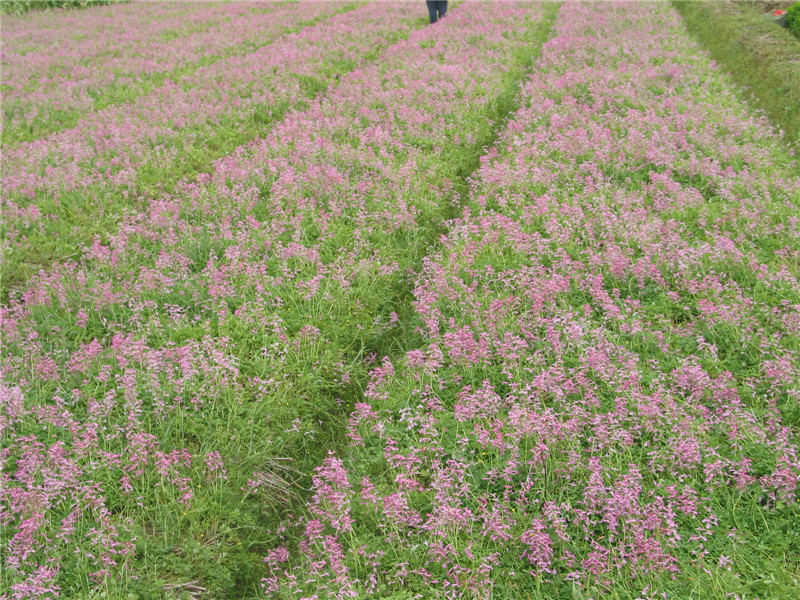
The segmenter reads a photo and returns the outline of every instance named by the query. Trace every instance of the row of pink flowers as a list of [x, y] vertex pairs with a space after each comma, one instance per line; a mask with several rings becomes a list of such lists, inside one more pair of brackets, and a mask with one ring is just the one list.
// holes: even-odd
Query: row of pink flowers
[[[145, 523], [159, 513], [185, 524], [194, 505], [222, 486], [242, 499], [251, 494], [275, 494], [275, 477], [258, 470], [242, 489], [227, 480], [226, 464], [247, 462], [252, 452], [268, 453], [279, 436], [299, 445], [312, 438], [318, 425], [311, 407], [322, 405], [329, 390], [343, 390], [359, 369], [351, 354], [358, 338], [377, 339], [397, 322], [397, 314], [381, 314], [389, 292], [405, 277], [397, 264], [423, 243], [446, 209], [459, 166], [450, 163], [491, 127], [486, 118], [510, 71], [509, 59], [540, 10], [525, 3], [467, 4], [453, 9], [448, 20], [389, 47], [373, 64], [361, 64], [307, 110], [290, 114], [267, 139], [245, 147], [217, 165], [214, 175], [197, 182], [184, 182], [176, 196], [153, 199], [144, 210], [126, 216], [118, 231], [84, 249], [83, 258], [41, 272], [3, 312], [4, 359], [3, 424], [6, 440], [2, 519], [9, 532], [3, 556], [14, 556], [5, 566], [15, 599], [40, 595], [29, 590], [58, 587], [60, 571], [77, 549], [94, 581], [129, 575], [136, 564], [131, 550], [137, 524], [120, 516], [133, 511]], [[365, 10], [335, 34], [360, 32], [349, 51], [356, 60], [356, 43], [377, 45], [374, 35], [408, 26], [419, 7], [386, 4], [377, 16]], [[226, 432], [239, 454], [222, 455], [208, 446], [204, 432], [222, 412], [252, 415], [238, 419], [255, 430]], [[191, 445], [175, 434], [163, 440], [156, 435], [179, 423], [197, 436]], [[182, 544], [180, 528], [158, 533]], [[96, 531], [88, 542], [81, 532]]]
[[275, 575], [264, 583], [271, 595], [344, 598], [412, 589], [436, 597], [554, 597], [566, 588], [625, 597], [661, 597], [699, 586], [723, 597], [717, 581], [749, 581], [752, 556], [773, 559], [762, 547], [762, 527], [736, 523], [725, 503], [757, 505], [767, 527], [787, 527], [782, 506], [798, 506], [800, 457], [796, 433], [800, 357], [792, 340], [800, 333], [796, 241], [800, 235], [791, 198], [800, 197], [799, 165], [764, 119], [752, 119], [727, 82], [690, 39], [669, 5], [564, 4], [555, 31], [522, 94], [524, 106], [513, 116], [497, 147], [484, 156], [464, 211], [418, 278], [415, 307], [429, 344], [375, 369], [364, 400], [350, 418], [351, 448], [318, 467], [306, 515], [294, 523], [304, 538], [297, 556], [275, 551], [265, 559]]
[[18, 15], [5, 15], [3, 20], [4, 50], [8, 55], [39, 51], [44, 49], [63, 50], [74, 45], [76, 40], [93, 32], [102, 31], [113, 36], [122, 35], [137, 29], [139, 23], [156, 27], [163, 22], [175, 27], [175, 19], [193, 19], [192, 15], [208, 10], [210, 6], [184, 2], [165, 3], [155, 2], [124, 6], [101, 6], [92, 11], [31, 11]]
[[[74, 127], [35, 141], [23, 143], [4, 152], [2, 182], [5, 194], [33, 198], [40, 194], [58, 195], [63, 191], [99, 186], [94, 193], [119, 195], [120, 190], [136, 185], [138, 169], [149, 161], [160, 165], [179, 164], [192, 147], [202, 144], [223, 118], [245, 123], [257, 110], [267, 117], [271, 112], [293, 106], [308, 98], [303, 89], [303, 79], [314, 79], [326, 84], [333, 80], [330, 72], [336, 64], [356, 65], [363, 61], [366, 47], [373, 52], [404, 36], [418, 21], [418, 13], [408, 2], [382, 3], [380, 13], [367, 6], [338, 15], [293, 34], [281, 36], [273, 42], [242, 55], [235, 55], [202, 67], [177, 82], [167, 81], [132, 104], [115, 105], [88, 114]], [[271, 27], [273, 34], [282, 31], [284, 25], [275, 22]], [[301, 10], [294, 19], [297, 24], [309, 15]]]
[[306, 2], [296, 5], [245, 3], [215, 5], [195, 4], [183, 6], [183, 10], [168, 19], [158, 13], [150, 15], [144, 6], [141, 13], [120, 11], [113, 22], [93, 10], [85, 19], [84, 26], [72, 28], [66, 22], [54, 31], [36, 28], [34, 18], [24, 31], [47, 32], [47, 41], [28, 36], [5, 47], [2, 54], [4, 94], [4, 123], [7, 139], [16, 131], [33, 125], [42, 130], [63, 128], [59, 119], [72, 112], [82, 113], [95, 109], [98, 99], [102, 108], [110, 91], [123, 91], [126, 102], [148, 90], [155, 76], [167, 77], [191, 68], [193, 64], [218, 60], [232, 54], [243, 54], [271, 42], [280, 34], [340, 10], [344, 6], [323, 2]]

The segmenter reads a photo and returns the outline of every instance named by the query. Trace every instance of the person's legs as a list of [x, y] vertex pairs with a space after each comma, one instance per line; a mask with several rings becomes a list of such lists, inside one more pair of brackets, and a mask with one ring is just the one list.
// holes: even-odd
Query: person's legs
[[442, 1], [441, 0], [436, 2], [439, 15], [440, 18], [445, 16], [447, 12], [447, 9], [448, 3], [446, 0]]
[[434, 0], [426, 0], [426, 3], [429, 13], [430, 24], [437, 22], [437, 17], [438, 7], [437, 5], [441, 3]]

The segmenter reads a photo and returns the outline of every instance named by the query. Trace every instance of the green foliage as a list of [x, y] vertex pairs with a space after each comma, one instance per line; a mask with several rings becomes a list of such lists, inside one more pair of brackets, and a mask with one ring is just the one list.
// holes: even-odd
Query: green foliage
[[0, 4], [0, 13], [5, 14], [22, 14], [30, 11], [37, 10], [68, 9], [85, 8], [127, 2], [130, 0], [3, 0]]
[[787, 28], [800, 40], [800, 2], [797, 2], [787, 10], [786, 21]]
[[[800, 39], [795, 38], [786, 30], [775, 26], [764, 18], [760, 11], [740, 2], [704, 2], [679, 0], [672, 2], [682, 16], [687, 29], [694, 35], [717, 62], [728, 72], [735, 83], [743, 88], [748, 100], [757, 108], [761, 109], [775, 125], [783, 130], [785, 138], [792, 145], [800, 144], [800, 62], [796, 61], [800, 53]], [[800, 27], [800, 2], [792, 6], [794, 27]]]

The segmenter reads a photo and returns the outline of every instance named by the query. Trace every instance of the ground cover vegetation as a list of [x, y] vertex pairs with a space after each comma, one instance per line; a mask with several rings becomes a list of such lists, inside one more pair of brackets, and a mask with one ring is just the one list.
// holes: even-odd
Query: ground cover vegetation
[[198, 68], [234, 55], [246, 54], [273, 41], [279, 34], [303, 28], [317, 18], [337, 12], [336, 5], [314, 4], [300, 7], [289, 4], [218, 4], [155, 3], [145, 6], [117, 7], [62, 15], [49, 13], [13, 20], [4, 27], [4, 41], [9, 52], [6, 63], [9, 71], [3, 81], [4, 97], [4, 137], [7, 144], [39, 139], [48, 133], [70, 128], [83, 118], [88, 109], [96, 110], [134, 99], [169, 81], [180, 84], [181, 77], [195, 72]]
[[567, 4], [523, 93], [524, 104], [476, 173], [463, 216], [452, 221], [442, 249], [429, 257], [415, 287], [415, 309], [428, 343], [374, 369], [363, 402], [356, 405], [349, 422], [350, 449], [329, 456], [317, 470], [307, 511], [287, 526], [287, 544], [269, 556], [275, 574], [267, 581], [277, 597], [292, 597], [296, 586], [312, 597], [380, 595], [436, 597], [579, 598], [786, 598], [798, 596], [798, 372], [798, 162], [763, 119], [754, 119], [688, 37], [675, 13], [663, 5]]
[[[47, 64], [50, 75], [76, 81], [74, 96], [53, 85], [62, 113], [18, 90], [3, 167], [4, 267], [2, 318], [0, 545], [2, 598], [508, 598], [790, 598], [800, 596], [799, 482], [800, 372], [800, 160], [765, 118], [754, 114], [689, 33], [670, 3], [458, 2], [436, 26], [427, 27], [416, 3], [369, 4], [125, 5], [86, 10], [144, 57], [122, 64], [113, 78], [96, 64], [112, 60], [107, 42], [88, 37], [85, 49], [54, 33], [63, 15], [22, 15], [8, 25], [16, 42], [9, 82], [46, 39], [74, 54]], [[195, 48], [164, 65], [135, 39]], [[242, 49], [218, 33], [241, 30]], [[243, 23], [264, 17], [261, 35]]]
[[786, 16], [786, 23], [787, 27], [794, 36], [800, 39], [800, 2], [796, 2], [788, 8]]
[[[7, 375], [19, 384], [8, 392], [32, 409], [13, 418], [15, 494], [27, 493], [12, 513], [21, 532], [6, 545], [16, 593], [57, 584], [65, 595], [85, 593], [103, 584], [111, 595], [161, 596], [165, 583], [179, 592], [182, 585], [236, 597], [260, 593], [275, 512], [299, 493], [345, 423], [349, 408], [360, 395], [370, 354], [393, 351], [390, 330], [397, 327], [410, 284], [408, 276], [450, 212], [453, 195], [491, 137], [537, 42], [543, 41], [548, 22], [537, 4], [460, 6], [443, 25], [419, 31], [341, 78], [329, 93], [303, 111], [289, 112], [267, 137], [217, 162], [209, 176], [182, 182], [138, 212], [131, 209], [118, 226], [84, 247], [81, 260], [63, 263], [33, 278], [22, 295], [13, 297], [3, 323], [24, 334], [8, 334]], [[18, 473], [28, 457], [52, 447], [52, 436], [62, 436], [66, 467], [80, 471], [72, 486], [44, 491]], [[406, 21], [417, 25], [418, 8], [406, 3], [356, 10], [351, 18], [371, 45]], [[101, 532], [100, 550], [74, 557], [64, 550], [90, 530]], [[55, 393], [68, 418], [39, 431], [43, 407], [52, 406]], [[68, 355], [90, 348], [91, 359], [78, 371], [70, 371]], [[91, 486], [101, 487], [96, 512], [88, 514], [82, 497]], [[87, 427], [103, 442], [79, 451]], [[43, 379], [31, 350], [55, 370]], [[76, 532], [62, 521], [73, 511], [81, 526]], [[43, 543], [63, 530], [64, 546]], [[29, 439], [33, 430], [50, 443]], [[30, 359], [38, 375], [26, 375]], [[38, 340], [23, 341], [39, 328]], [[543, 9], [552, 18], [557, 6]]]
[[[382, 51], [422, 22], [408, 3], [384, 6], [379, 13], [370, 7], [333, 3], [268, 4], [262, 27], [249, 32], [263, 41], [275, 35], [273, 42], [202, 65], [174, 81], [168, 79], [143, 95], [84, 114], [74, 126], [33, 141], [4, 146], [4, 159], [0, 174], [11, 212], [21, 199], [37, 199], [27, 207], [38, 226], [30, 228], [7, 255], [2, 273], [9, 291], [44, 265], [75, 254], [75, 248], [111, 231], [126, 210], [136, 210], [159, 190], [171, 190], [177, 182], [196, 176], [213, 160], [265, 132], [290, 109], [299, 109], [344, 73], [377, 57]], [[289, 35], [283, 32], [325, 12], [343, 12]]]
[[[762, 110], [784, 134], [786, 141], [795, 147], [800, 146], [800, 60], [800, 37], [793, 36], [794, 24], [788, 29], [779, 28], [765, 16], [760, 2], [729, 1], [711, 2], [676, 0], [672, 3], [683, 17], [685, 25], [711, 55], [730, 75], [734, 83], [741, 88], [742, 94], [753, 107]], [[800, 9], [782, 2], [773, 5], [787, 7], [794, 13]]]

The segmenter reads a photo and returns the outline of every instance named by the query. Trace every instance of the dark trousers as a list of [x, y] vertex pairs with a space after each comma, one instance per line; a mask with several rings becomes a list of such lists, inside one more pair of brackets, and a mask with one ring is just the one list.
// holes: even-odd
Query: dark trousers
[[430, 22], [431, 24], [437, 22], [438, 18], [446, 16], [447, 10], [448, 1], [436, 1], [426, 0], [426, 2], [429, 13]]

